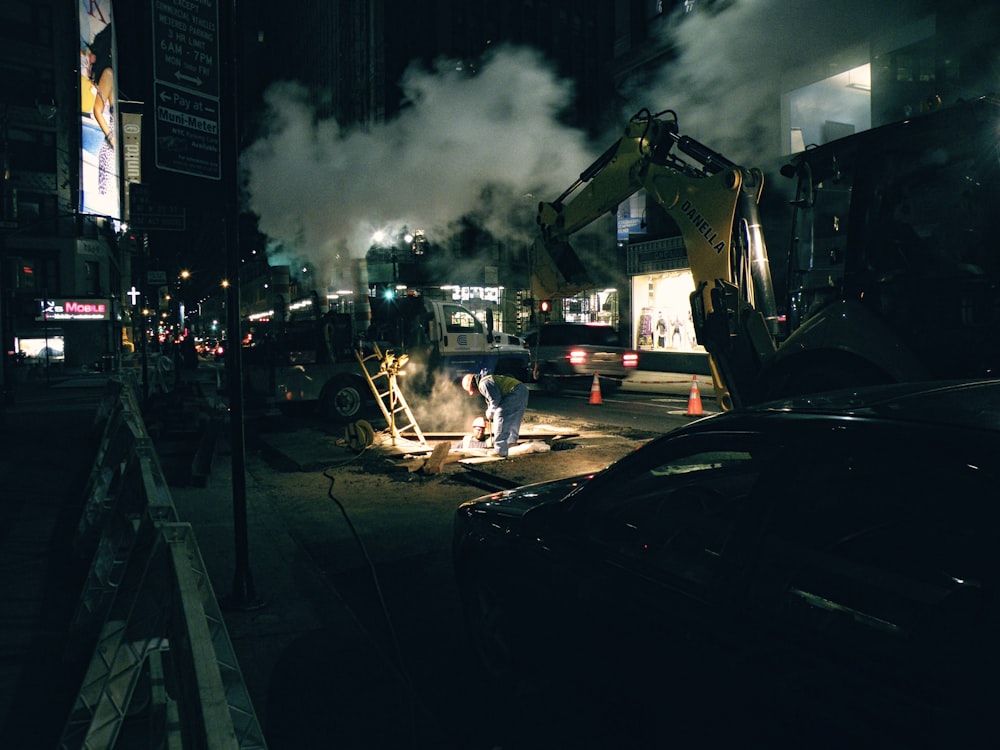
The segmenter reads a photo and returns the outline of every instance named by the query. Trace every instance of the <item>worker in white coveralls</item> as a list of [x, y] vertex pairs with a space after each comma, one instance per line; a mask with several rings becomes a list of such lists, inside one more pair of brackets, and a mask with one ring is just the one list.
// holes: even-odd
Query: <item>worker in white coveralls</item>
[[462, 380], [462, 387], [470, 396], [480, 394], [486, 401], [485, 419], [493, 423], [493, 454], [506, 458], [510, 447], [517, 444], [521, 425], [528, 402], [528, 388], [524, 383], [510, 376], [489, 374], [484, 371], [480, 374], [466, 374]]
[[472, 422], [471, 433], [465, 435], [461, 441], [457, 442], [454, 446], [455, 449], [464, 450], [469, 450], [474, 449], [481, 450], [485, 450], [490, 447], [490, 442], [489, 438], [486, 434], [486, 429], [487, 423], [484, 417], [478, 417]]

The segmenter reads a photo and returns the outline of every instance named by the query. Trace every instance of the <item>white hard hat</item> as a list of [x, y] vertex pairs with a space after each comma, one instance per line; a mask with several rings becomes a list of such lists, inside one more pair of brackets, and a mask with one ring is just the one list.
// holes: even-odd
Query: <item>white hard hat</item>
[[486, 420], [482, 417], [478, 417], [473, 421], [472, 426], [474, 428], [486, 428]]
[[463, 390], [468, 391], [472, 390], [473, 385], [474, 375], [470, 373], [463, 376], [462, 381], [461, 380]]

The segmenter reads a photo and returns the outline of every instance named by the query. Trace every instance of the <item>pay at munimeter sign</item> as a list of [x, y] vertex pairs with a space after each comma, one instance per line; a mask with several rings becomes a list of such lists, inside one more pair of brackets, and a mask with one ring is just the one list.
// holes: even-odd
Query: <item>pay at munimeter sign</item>
[[157, 82], [153, 88], [156, 99], [156, 163], [159, 168], [218, 180], [221, 176], [219, 104], [217, 100]]

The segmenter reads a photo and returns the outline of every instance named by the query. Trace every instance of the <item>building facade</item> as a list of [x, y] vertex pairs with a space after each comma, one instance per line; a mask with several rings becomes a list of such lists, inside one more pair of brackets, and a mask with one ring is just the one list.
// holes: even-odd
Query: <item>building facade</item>
[[[743, 133], [758, 131], [760, 148], [750, 154], [728, 155], [765, 170], [765, 189], [761, 205], [779, 304], [805, 285], [834, 283], [841, 270], [836, 260], [825, 257], [786, 257], [792, 236], [790, 204], [792, 182], [777, 175], [777, 168], [794, 152], [874, 127], [918, 115], [922, 110], [1000, 90], [1000, 47], [993, 32], [1000, 24], [997, 8], [980, 3], [964, 2], [957, 4], [928, 3], [869, 24], [841, 19], [840, 27], [810, 38], [806, 54], [760, 54], [753, 61], [752, 93], [767, 100], [750, 102], [737, 87], [745, 83], [736, 67], [721, 74], [717, 82], [732, 77], [732, 88], [720, 88], [703, 102], [675, 91], [694, 111], [679, 111], [680, 123], [693, 118], [730, 145]], [[686, 352], [702, 350], [694, 339], [688, 297], [694, 287], [676, 227], [658, 206], [639, 193], [618, 208], [617, 223], [619, 249], [628, 258], [631, 342], [642, 349]], [[707, 14], [720, 29], [712, 41], [721, 48], [744, 46], [750, 50], [763, 39], [775, 47], [788, 44], [785, 32], [774, 33], [783, 16], [776, 12], [764, 38], [749, 25], [729, 25], [733, 37], [726, 37], [727, 14], [739, 9], [702, 0], [686, 2], [670, 9], [657, 2], [622, 4], [616, 17], [615, 78], [618, 88], [641, 80], [653, 96], [662, 92], [655, 83], [670, 66], [713, 65], [712, 59], [690, 59], [698, 44], [682, 34], [683, 24], [705, 24], [696, 14]], [[745, 108], [726, 118], [699, 117], [704, 109], [724, 107], [730, 101], [759, 105], [763, 116], [755, 122], [753, 109]], [[785, 9], [788, 22], [810, 20]], [[787, 64], [768, 71], [765, 61], [770, 58]], [[697, 139], [709, 138], [700, 132], [688, 133]], [[688, 59], [677, 44], [687, 44]], [[668, 80], [687, 80], [681, 75]], [[713, 141], [708, 146], [723, 149]]]
[[119, 295], [122, 289], [122, 269], [118, 251], [117, 222], [109, 216], [83, 214], [79, 210], [81, 183], [81, 50], [78, 41], [79, 24], [71, 5], [53, 0], [6, 0], [0, 9], [0, 72], [6, 82], [0, 97], [0, 151], [3, 161], [0, 231], [0, 323], [4, 352], [3, 387], [9, 398], [18, 381], [58, 369], [103, 365], [121, 352], [122, 313]]

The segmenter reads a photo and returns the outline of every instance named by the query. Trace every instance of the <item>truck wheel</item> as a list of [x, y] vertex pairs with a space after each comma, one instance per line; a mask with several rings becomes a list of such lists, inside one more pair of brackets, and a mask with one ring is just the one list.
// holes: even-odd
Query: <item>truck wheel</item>
[[321, 415], [327, 418], [340, 422], [346, 422], [352, 420], [361, 410], [365, 400], [359, 383], [351, 379], [337, 379], [327, 384], [321, 395], [319, 404]]
[[538, 375], [536, 381], [546, 395], [558, 395], [563, 389], [563, 385], [559, 378], [554, 377], [548, 370], [541, 370]]
[[374, 443], [374, 430], [367, 420], [360, 419], [347, 425], [345, 429], [345, 440], [350, 448], [359, 454]]

